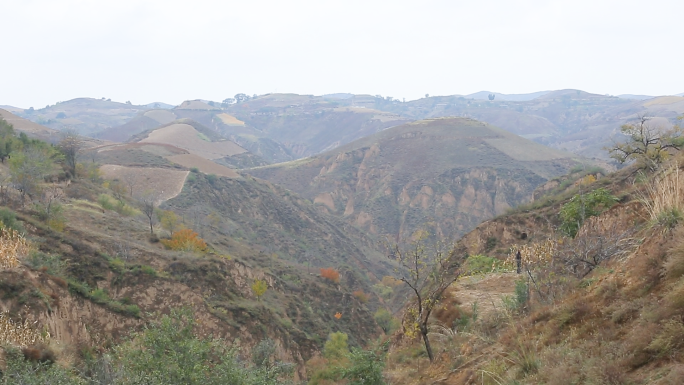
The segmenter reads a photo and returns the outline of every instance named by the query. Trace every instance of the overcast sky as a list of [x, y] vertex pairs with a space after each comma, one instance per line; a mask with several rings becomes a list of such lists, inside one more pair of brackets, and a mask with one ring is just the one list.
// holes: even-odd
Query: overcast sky
[[684, 59], [682, 19], [684, 0], [614, 0], [533, 1], [501, 0], [344, 1], [256, 0], [230, 1], [189, 0], [0, 0], [2, 15], [0, 30], [3, 56], [0, 62], [0, 104], [37, 108], [78, 97], [104, 97], [141, 104], [157, 101], [176, 104], [188, 99], [222, 100], [237, 93], [259, 94], [281, 92], [319, 95], [340, 92], [378, 94], [415, 100], [427, 93], [434, 95], [467, 94], [483, 90], [505, 93], [525, 93], [544, 90], [572, 88], [603, 94], [635, 94], [664, 95], [684, 92]]

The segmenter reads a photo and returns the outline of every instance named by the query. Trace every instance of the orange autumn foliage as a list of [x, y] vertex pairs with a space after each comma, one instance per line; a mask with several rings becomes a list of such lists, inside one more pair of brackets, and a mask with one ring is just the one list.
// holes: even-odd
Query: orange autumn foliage
[[339, 272], [333, 268], [322, 268], [320, 269], [321, 275], [322, 277], [332, 281], [336, 283], [339, 283]]
[[342, 317], [342, 313], [338, 312], [333, 316], [337, 319], [340, 319]]
[[198, 252], [205, 251], [207, 247], [206, 243], [203, 239], [199, 238], [198, 234], [190, 229], [182, 229], [173, 233], [171, 239], [161, 241], [163, 245], [172, 250]]

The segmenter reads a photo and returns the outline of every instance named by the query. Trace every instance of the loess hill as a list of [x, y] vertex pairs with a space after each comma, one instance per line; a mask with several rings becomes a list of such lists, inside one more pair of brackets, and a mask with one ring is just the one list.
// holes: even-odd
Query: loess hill
[[[350, 344], [362, 347], [382, 333], [372, 313], [384, 304], [371, 287], [393, 268], [383, 257], [373, 239], [335, 217], [319, 211], [311, 202], [270, 183], [235, 173], [231, 178], [202, 173], [169, 160], [172, 156], [202, 149], [184, 149], [167, 144], [143, 141], [136, 143], [105, 145], [84, 150], [83, 162], [104, 164], [106, 183], [95, 173], [81, 176], [70, 183], [56, 183], [59, 164], [55, 164], [54, 175], [46, 178], [42, 188], [59, 198], [54, 203], [62, 206], [63, 228], [58, 231], [44, 223], [37, 211], [45, 198], [35, 194], [22, 204], [18, 193], [10, 186], [4, 186], [2, 203], [14, 211], [34, 250], [21, 259], [19, 267], [0, 270], [0, 300], [10, 319], [35, 321], [38, 328], [49, 332], [66, 357], [77, 357], [84, 351], [111, 346], [173, 308], [188, 307], [195, 312], [201, 335], [214, 335], [241, 342], [241, 354], [248, 358], [252, 347], [268, 337], [276, 342], [278, 359], [295, 363], [300, 377], [306, 361], [320, 351], [330, 332], [342, 331], [350, 335]], [[139, 198], [151, 189], [165, 190], [178, 189], [170, 195], [158, 196], [161, 210], [174, 210], [181, 224], [193, 230], [208, 243], [208, 251], [201, 253], [167, 250], [156, 237], [169, 238], [169, 232], [161, 228], [155, 217], [154, 236], [150, 237], [149, 223], [140, 211]], [[263, 298], [257, 299], [251, 287], [255, 279], [265, 280], [269, 286]], [[339, 272], [338, 283], [322, 277], [319, 268], [333, 268]], [[208, 137], [195, 144], [223, 144], [220, 138]], [[116, 180], [127, 188], [117, 192], [112, 187]], [[8, 176], [8, 166], [0, 164], [0, 175]], [[159, 181], [161, 170], [175, 177]], [[353, 294], [356, 290], [369, 294], [362, 300]]]
[[402, 237], [425, 225], [431, 226], [435, 232], [444, 237], [457, 237], [472, 229], [483, 220], [503, 213], [511, 207], [530, 201], [535, 188], [552, 178], [564, 174], [578, 162], [569, 154], [555, 150], [517, 136], [487, 124], [466, 118], [441, 118], [414, 122], [390, 128], [314, 157], [247, 170], [250, 174], [283, 186], [313, 201], [322, 211], [344, 217], [349, 222], [374, 234]]

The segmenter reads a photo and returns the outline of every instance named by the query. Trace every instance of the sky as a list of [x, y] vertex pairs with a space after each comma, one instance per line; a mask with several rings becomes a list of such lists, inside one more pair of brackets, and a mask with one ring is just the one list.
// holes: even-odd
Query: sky
[[684, 51], [681, 44], [684, 0], [576, 0], [570, 1], [510, 0], [467, 1], [457, 0], [388, 1], [224, 0], [0, 0], [3, 16], [0, 25], [3, 58], [0, 62], [0, 105], [37, 108], [78, 97], [103, 97], [140, 104], [155, 102], [177, 104], [190, 99], [222, 100], [237, 94], [295, 93], [318, 95], [343, 92], [389, 96], [410, 101], [427, 95], [464, 95], [484, 90], [509, 94], [571, 88], [601, 94], [671, 95], [684, 92]]

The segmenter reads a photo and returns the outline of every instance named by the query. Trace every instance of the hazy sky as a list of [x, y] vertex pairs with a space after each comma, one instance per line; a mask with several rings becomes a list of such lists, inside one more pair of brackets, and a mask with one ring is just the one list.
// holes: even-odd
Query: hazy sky
[[222, 100], [239, 92], [254, 94], [285, 92], [316, 95], [341, 92], [377, 94], [415, 100], [427, 93], [434, 95], [465, 94], [485, 90], [506, 93], [525, 93], [543, 90], [574, 88], [601, 94], [674, 94], [684, 92], [684, 58], [682, 20], [684, 0], [614, 0], [531, 1], [503, 0], [342, 1], [258, 0], [229, 1], [189, 0], [0, 0], [2, 15], [0, 29], [3, 56], [0, 62], [0, 104], [37, 108], [77, 97], [103, 97], [140, 104], [158, 101], [176, 104], [188, 99]]

